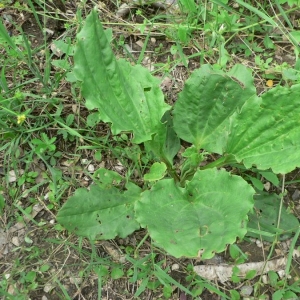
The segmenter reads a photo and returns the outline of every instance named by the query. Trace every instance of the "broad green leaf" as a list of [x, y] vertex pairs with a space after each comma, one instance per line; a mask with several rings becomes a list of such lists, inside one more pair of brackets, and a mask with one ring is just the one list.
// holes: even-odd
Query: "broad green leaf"
[[277, 273], [275, 271], [271, 270], [269, 272], [268, 270], [268, 275], [270, 283], [270, 284], [272, 287], [276, 287], [276, 286], [278, 282], [279, 277]]
[[99, 112], [95, 112], [90, 114], [89, 114], [86, 120], [86, 122], [89, 127], [93, 127], [97, 124], [99, 123], [100, 119], [100, 117]]
[[165, 175], [167, 167], [166, 167], [165, 163], [163, 163], [155, 162], [151, 167], [149, 173], [145, 174], [144, 176], [144, 180], [151, 181], [156, 181], [162, 179]]
[[124, 273], [123, 269], [118, 267], [114, 267], [111, 271], [111, 278], [115, 280], [121, 278], [124, 274]]
[[283, 292], [285, 291], [281, 289], [279, 290], [278, 290], [274, 293], [272, 295], [272, 300], [280, 300], [284, 299], [283, 296], [285, 292]]
[[98, 168], [94, 173], [94, 180], [96, 180], [98, 185], [103, 189], [110, 188], [114, 185], [119, 185], [123, 178], [120, 174], [114, 171], [103, 168]]
[[297, 295], [292, 291], [287, 290], [284, 294], [282, 299], [290, 300], [293, 299], [298, 299], [299, 294]]
[[235, 290], [230, 290], [230, 294], [231, 298], [229, 299], [234, 300], [240, 300], [241, 299], [240, 296], [239, 292], [238, 292]]
[[[186, 82], [183, 91], [180, 93], [174, 109], [174, 129], [180, 138], [195, 145], [197, 149], [203, 148], [208, 151], [221, 154], [227, 139], [229, 124], [229, 118], [237, 109], [241, 108], [247, 99], [256, 93], [250, 71], [243, 67], [236, 68], [235, 72], [230, 73], [232, 78], [221, 71], [214, 70], [205, 64], [204, 66], [194, 72]], [[238, 75], [243, 74], [240, 81], [233, 77], [235, 73]]]
[[139, 224], [135, 220], [133, 206], [134, 202], [138, 200], [140, 196], [140, 191], [138, 187], [133, 185], [126, 192], [122, 193], [117, 188], [103, 189], [96, 185], [92, 185], [89, 191], [86, 189], [81, 188], [76, 190], [75, 195], [69, 198], [60, 210], [57, 216], [57, 221], [61, 224], [68, 230], [74, 232], [78, 235], [88, 237], [92, 239], [114, 239], [117, 235], [124, 238], [139, 228]]
[[294, 40], [295, 44], [299, 45], [300, 41], [300, 31], [293, 31], [289, 33], [290, 35]]
[[252, 279], [255, 277], [256, 277], [257, 271], [255, 270], [251, 270], [247, 272], [245, 276], [245, 279], [251, 280]]
[[245, 175], [251, 182], [254, 187], [255, 188], [260, 191], [263, 191], [264, 187], [264, 186], [261, 180], [258, 179], [254, 177], [249, 175]]
[[211, 169], [197, 172], [191, 181], [187, 183], [185, 188], [178, 187], [172, 179], [161, 180], [154, 185], [150, 191], [146, 191], [142, 193], [141, 200], [136, 202], [135, 206], [137, 219], [143, 228], [147, 227], [151, 237], [156, 242], [172, 255], [176, 257], [184, 256], [191, 257], [201, 256], [204, 259], [213, 257], [214, 253], [223, 251], [228, 243], [233, 243], [237, 237], [243, 237], [247, 231], [246, 228], [247, 214], [253, 206], [253, 198], [254, 192], [253, 188], [249, 185], [240, 177], [230, 174], [224, 170]]
[[54, 47], [63, 53], [68, 55], [66, 56], [72, 56], [74, 53], [74, 47], [71, 43], [70, 39], [68, 39], [66, 43], [64, 40], [57, 40], [53, 41], [53, 45], [56, 46]]
[[274, 186], [278, 186], [279, 184], [279, 180], [277, 176], [277, 175], [270, 171], [259, 171], [259, 174], [263, 176], [266, 180], [270, 181]]
[[300, 77], [299, 74], [299, 70], [298, 70], [291, 68], [287, 68], [289, 69], [284, 69], [282, 72], [282, 76], [285, 81], [291, 80], [294, 81], [298, 81]]
[[145, 146], [148, 151], [152, 151], [157, 157], [173, 166], [173, 159], [178, 152], [180, 148], [180, 140], [174, 131], [173, 126], [173, 121], [168, 110], [164, 115], [162, 119], [162, 125], [157, 128], [156, 135], [149, 141], [145, 142]]
[[298, 104], [300, 97], [300, 85], [295, 85], [290, 88], [278, 86], [268, 91], [260, 97], [254, 96], [246, 102], [241, 111], [232, 116], [227, 145], [224, 149], [226, 153], [233, 154], [238, 162], [243, 162], [246, 168], [256, 165], [258, 169], [263, 170], [271, 168], [274, 173], [288, 173], [300, 165], [300, 146], [299, 142], [300, 138], [300, 107]]
[[239, 83], [240, 83], [241, 86], [246, 88], [247, 89], [251, 90], [251, 94], [256, 92], [254, 85], [253, 77], [250, 69], [241, 64], [237, 64], [233, 66], [231, 70], [229, 70], [226, 74]]
[[195, 12], [197, 12], [197, 7], [194, 1], [195, 0], [179, 0], [179, 1], [186, 11], [190, 13]]
[[83, 96], [86, 100], [86, 105], [88, 109], [99, 109], [99, 114], [102, 121], [112, 123], [112, 133], [117, 134], [123, 131], [132, 131], [134, 135], [133, 142], [140, 143], [151, 139], [152, 135], [156, 133], [156, 128], [161, 125], [161, 119], [164, 114], [170, 107], [165, 103], [163, 94], [159, 88], [159, 80], [152, 76], [148, 70], [139, 65], [133, 66], [128, 62], [121, 59], [117, 61], [112, 51], [99, 19], [96, 11], [92, 11], [86, 20], [85, 24], [80, 32], [77, 36], [78, 40], [75, 51], [74, 58], [74, 73], [78, 80], [82, 82], [81, 91]]
[[[252, 237], [258, 238], [262, 237], [264, 240], [272, 242], [274, 239], [276, 233], [278, 233], [280, 239], [286, 239], [290, 237], [299, 227], [299, 222], [296, 217], [292, 214], [285, 208], [281, 209], [280, 221], [280, 225], [277, 229], [277, 223], [279, 215], [280, 209], [280, 197], [275, 194], [267, 195], [269, 194], [261, 194], [254, 197], [255, 200], [254, 205], [255, 209], [254, 212], [249, 214], [249, 220], [248, 227], [252, 229], [246, 234]], [[262, 231], [259, 235], [251, 230], [253, 229]], [[264, 235], [263, 232], [268, 232], [274, 236]]]

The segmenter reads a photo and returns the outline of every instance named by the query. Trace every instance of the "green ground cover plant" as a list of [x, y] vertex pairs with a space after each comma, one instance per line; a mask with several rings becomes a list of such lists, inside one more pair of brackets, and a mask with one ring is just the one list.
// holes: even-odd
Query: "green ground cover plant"
[[[178, 10], [153, 10], [152, 1], [135, 2], [128, 15], [120, 18], [114, 15], [124, 1], [100, 1], [97, 5], [106, 39], [102, 39], [103, 31], [95, 16], [85, 19], [95, 1], [5, 1], [0, 4], [0, 125], [0, 295], [6, 299], [34, 299], [47, 298], [72, 299], [77, 297], [113, 299], [117, 296], [160, 299], [177, 297], [239, 299], [244, 296], [241, 285], [250, 285], [254, 287], [251, 299], [264, 299], [270, 295], [275, 299], [292, 299], [300, 292], [294, 270], [300, 263], [292, 256], [298, 245], [299, 231], [297, 200], [291, 197], [299, 182], [297, 170], [284, 176], [280, 173], [297, 167], [298, 156], [289, 157], [289, 153], [297, 152], [297, 101], [299, 77], [299, 36], [294, 18], [299, 1], [245, 2], [178, 0]], [[261, 254], [260, 261], [270, 261], [279, 253], [288, 256], [284, 279], [271, 270], [268, 284], [252, 270], [242, 279], [238, 265], [254, 261], [252, 252], [244, 249], [245, 244]], [[177, 259], [171, 256], [182, 256], [208, 258], [225, 248], [224, 252], [214, 257], [218, 264], [224, 262], [234, 266], [230, 287], [201, 277], [194, 271], [199, 259]], [[159, 87], [168, 76], [174, 85], [163, 95]], [[201, 68], [194, 71], [174, 105], [178, 92], [182, 90], [181, 84], [199, 63]], [[261, 251], [249, 236], [268, 241]], [[3, 256], [2, 234], [12, 250]], [[66, 232], [65, 228], [98, 241], [90, 243], [87, 239]], [[145, 57], [151, 61], [151, 73], [142, 67]], [[137, 39], [141, 41], [142, 48], [129, 46]], [[281, 252], [285, 239], [292, 237], [285, 251]], [[65, 14], [55, 5], [61, 3], [68, 10]], [[293, 59], [288, 59], [279, 51], [281, 47]], [[76, 42], [74, 35], [86, 23]], [[267, 86], [284, 85], [274, 89], [264, 88], [269, 78]], [[11, 244], [9, 237], [14, 237], [20, 244]], [[106, 247], [113, 244], [118, 255]], [[51, 23], [59, 20], [62, 26], [58, 28]], [[86, 100], [89, 112], [83, 107], [82, 98]], [[14, 231], [21, 223], [25, 229]], [[232, 242], [246, 235], [244, 241]], [[238, 61], [249, 67], [234, 65]], [[22, 13], [29, 22], [23, 23]], [[282, 170], [286, 160], [288, 168]]]
[[[91, 239], [112, 239], [117, 236], [125, 237], [141, 227], [146, 228], [154, 242], [175, 257], [199, 257], [207, 259], [224, 250], [228, 244], [234, 243], [237, 237], [241, 239], [252, 232], [278, 239], [284, 234], [290, 235], [299, 229], [299, 223], [293, 215], [272, 215], [273, 219], [279, 218], [275, 233], [268, 230], [270, 226], [256, 230], [249, 229], [247, 224], [256, 200], [265, 208], [271, 200], [280, 203], [280, 199], [269, 199], [258, 192], [240, 176], [234, 175], [229, 167], [237, 164], [249, 169], [255, 166], [259, 170], [271, 171], [276, 174], [286, 174], [299, 166], [300, 154], [298, 141], [300, 137], [299, 116], [300, 109], [297, 104], [300, 94], [300, 84], [289, 87], [277, 86], [258, 97], [254, 86], [251, 71], [243, 65], [235, 65], [228, 73], [206, 64], [194, 71], [187, 81], [173, 108], [165, 102], [157, 79], [146, 69], [139, 65], [132, 66], [127, 60], [115, 58], [96, 11], [91, 11], [82, 29], [77, 35], [72, 75], [81, 83], [81, 92], [87, 108], [93, 111], [93, 118], [110, 124], [113, 135], [125, 133], [131, 138], [131, 144], [143, 146], [143, 154], [153, 159], [142, 185], [135, 182], [128, 177], [109, 170], [99, 169], [94, 178], [95, 184], [88, 189], [78, 188], [58, 212], [57, 219], [66, 229]], [[180, 139], [191, 145], [182, 153], [183, 161], [176, 165], [174, 159], [180, 148]], [[207, 159], [210, 153], [217, 154], [218, 158], [212, 162]]]

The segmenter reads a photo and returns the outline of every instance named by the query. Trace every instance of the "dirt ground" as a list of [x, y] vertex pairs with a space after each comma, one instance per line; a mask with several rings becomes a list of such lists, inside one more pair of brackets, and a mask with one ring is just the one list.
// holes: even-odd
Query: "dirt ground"
[[[0, 274], [8, 274], [22, 278], [22, 273], [32, 269], [37, 270], [43, 265], [49, 265], [49, 269], [45, 272], [36, 271], [40, 277], [35, 281], [39, 284], [32, 291], [28, 290], [29, 299], [55, 300], [60, 299], [74, 299], [99, 299], [99, 289], [102, 294], [101, 299], [123, 300], [128, 299], [134, 299], [134, 295], [138, 290], [142, 280], [132, 281], [128, 280], [132, 265], [128, 260], [121, 261], [121, 257], [126, 255], [126, 249], [134, 249], [147, 233], [143, 229], [124, 239], [118, 239], [106, 242], [98, 242], [93, 247], [88, 240], [79, 238], [55, 227], [55, 214], [45, 205], [40, 200], [35, 212], [30, 212], [31, 218], [24, 218], [25, 222], [18, 222], [14, 213], [1, 216], [0, 239]], [[14, 22], [7, 22], [6, 27], [11, 35], [17, 35], [20, 27], [30, 39], [33, 48], [41, 46], [44, 42], [43, 34], [32, 13], [25, 11], [21, 13], [14, 8], [0, 9], [0, 14], [3, 19], [12, 18]], [[152, 241], [148, 238], [139, 250], [140, 259], [152, 252], [156, 252], [155, 262], [163, 262], [162, 267], [169, 268], [168, 275], [184, 286], [188, 286], [186, 269], [188, 265], [196, 265], [204, 263], [193, 259], [176, 259], [166, 256], [152, 245]], [[97, 4], [106, 21], [112, 23], [113, 34], [116, 42], [121, 36], [125, 36], [125, 43], [129, 46], [133, 56], [138, 56], [146, 37], [133, 30], [126, 32], [122, 26], [117, 24], [116, 7], [112, 1], [102, 1]], [[180, 64], [171, 69], [169, 77], [162, 78], [163, 72], [157, 72], [156, 76], [162, 79], [161, 87], [166, 96], [167, 101], [172, 104], [176, 101], [177, 95], [191, 71], [199, 67], [199, 59], [190, 59], [187, 66]], [[162, 32], [157, 31], [148, 44], [145, 57], [142, 64], [150, 69], [156, 64], [165, 63], [169, 56], [173, 43]], [[261, 244], [249, 240], [245, 240], [237, 245], [248, 255], [248, 262], [258, 262], [265, 261], [271, 246], [267, 243]], [[41, 22], [47, 30], [49, 48], [52, 41], [59, 38], [65, 34], [64, 21], [41, 17]], [[300, 200], [299, 183], [292, 183], [286, 186], [288, 193], [285, 199], [286, 204], [294, 208], [294, 215], [300, 216]], [[52, 6], [59, 10], [66, 19], [75, 16], [79, 4], [75, 1], [66, 1], [65, 5], [59, 0], [53, 0]], [[95, 265], [101, 265], [110, 270], [115, 259], [115, 265], [124, 264], [124, 276], [113, 280], [104, 270], [100, 277], [95, 270]], [[73, 107], [72, 95], [69, 91], [70, 87], [69, 83], [65, 83], [56, 91], [57, 96], [66, 99], [66, 107]], [[163, 299], [163, 291], [161, 286], [154, 290], [147, 289], [136, 299]], [[291, 63], [290, 46], [283, 45], [275, 55], [275, 59]], [[243, 283], [234, 283], [230, 282], [222, 283], [216, 281], [212, 283], [224, 292], [234, 289], [239, 290]], [[274, 258], [287, 255], [289, 247], [288, 241], [277, 243]], [[175, 286], [171, 299], [188, 300], [192, 298]], [[222, 297], [207, 289], [197, 299], [217, 300]], [[256, 79], [257, 90], [262, 92], [268, 89], [263, 78], [257, 72]], [[294, 277], [290, 280], [299, 279], [300, 271], [300, 260], [295, 258], [292, 264]], [[217, 255], [219, 263], [233, 263], [227, 251]], [[242, 62], [247, 65], [254, 68], [254, 63], [249, 57], [245, 58], [240, 54], [235, 57], [236, 62]], [[149, 16], [163, 11], [156, 7], [150, 6], [140, 7]], [[64, 176], [69, 176], [75, 170], [66, 165], [63, 160], [58, 163], [61, 167]], [[86, 186], [92, 183], [79, 171], [77, 177], [78, 185]], [[116, 161], [108, 155], [104, 167], [115, 169]], [[7, 291], [12, 294], [27, 282], [21, 281], [14, 286], [8, 286]], [[270, 297], [273, 289], [270, 285], [264, 285], [261, 291]], [[299, 169], [287, 176], [286, 181], [292, 181], [299, 176]], [[142, 23], [143, 19], [132, 13], [132, 23]], [[26, 295], [20, 295], [10, 298], [3, 295], [3, 299], [28, 299]], [[187, 47], [183, 51], [188, 55], [195, 53], [196, 49]], [[84, 9], [87, 13], [95, 3], [88, 1]], [[61, 200], [66, 199], [74, 190], [68, 188]], [[120, 49], [116, 49], [118, 57], [125, 55]], [[67, 145], [70, 154], [76, 145]], [[104, 125], [99, 125], [104, 133], [108, 128]], [[37, 192], [46, 193], [42, 185]], [[26, 197], [20, 205], [26, 208]], [[211, 56], [206, 62], [213, 62], [215, 57]], [[32, 85], [32, 89], [38, 92], [39, 87]], [[42, 67], [44, 57], [38, 58]], [[81, 107], [83, 117], [88, 113]], [[32, 192], [32, 196], [37, 197], [36, 192]], [[100, 163], [92, 162], [96, 167]], [[19, 274], [12, 274], [18, 269]], [[250, 282], [254, 285], [256, 279]], [[41, 222], [46, 225], [38, 226]], [[87, 158], [90, 153], [86, 152]], [[25, 237], [30, 239], [26, 241]]]

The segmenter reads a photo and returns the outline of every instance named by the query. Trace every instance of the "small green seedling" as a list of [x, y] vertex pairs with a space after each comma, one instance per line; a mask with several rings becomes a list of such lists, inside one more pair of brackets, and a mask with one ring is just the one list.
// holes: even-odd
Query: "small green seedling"
[[35, 153], [40, 154], [49, 153], [53, 153], [56, 149], [56, 147], [54, 143], [56, 141], [56, 137], [49, 138], [46, 133], [41, 133], [41, 138], [39, 139], [36, 138], [31, 140], [32, 144], [36, 146], [34, 149]]
[[56, 162], [56, 158], [60, 158], [62, 154], [59, 150], [55, 152], [56, 148], [55, 144], [54, 144], [56, 140], [56, 137], [49, 138], [46, 133], [41, 133], [41, 138], [39, 139], [36, 138], [31, 140], [31, 142], [33, 145], [33, 149], [35, 153], [39, 156], [41, 155], [45, 157], [46, 160], [50, 159], [50, 164], [55, 166]]

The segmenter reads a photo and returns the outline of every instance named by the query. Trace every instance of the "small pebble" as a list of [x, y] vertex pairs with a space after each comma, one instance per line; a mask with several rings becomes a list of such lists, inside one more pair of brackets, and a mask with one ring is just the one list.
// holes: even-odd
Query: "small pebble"
[[292, 197], [293, 201], [299, 200], [300, 196], [300, 191], [297, 189], [296, 189], [293, 194]]
[[262, 275], [262, 281], [264, 284], [268, 284], [269, 282], [268, 276], [266, 275]]
[[265, 190], [268, 191], [269, 191], [271, 186], [270, 182], [266, 182], [264, 185]]
[[251, 295], [253, 291], [253, 287], [252, 286], [244, 285], [246, 286], [242, 286], [240, 290], [241, 294], [241, 296], [246, 297]]
[[128, 4], [124, 3], [122, 4], [121, 4], [117, 12], [116, 11], [116, 16], [120, 18], [125, 17], [130, 11], [130, 6]]
[[46, 283], [43, 290], [44, 290], [45, 293], [49, 293], [54, 287], [54, 286], [48, 283]]
[[16, 247], [20, 246], [19, 240], [18, 237], [12, 237], [11, 241], [13, 245], [18, 246]]
[[261, 241], [260, 240], [256, 240], [256, 243], [257, 247], [262, 248], [263, 245]]
[[[278, 276], [282, 279], [282, 277], [283, 279], [286, 275], [285, 270], [281, 270], [277, 271]], [[289, 277], [291, 276], [286, 276], [288, 277]]]
[[135, 43], [141, 48], [143, 48], [144, 44], [142, 40], [139, 40]]
[[94, 165], [90, 164], [88, 167], [88, 171], [91, 173], [92, 173], [96, 170], [95, 169]]

